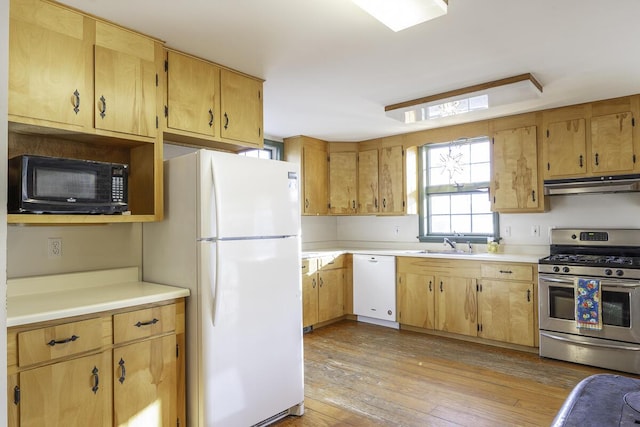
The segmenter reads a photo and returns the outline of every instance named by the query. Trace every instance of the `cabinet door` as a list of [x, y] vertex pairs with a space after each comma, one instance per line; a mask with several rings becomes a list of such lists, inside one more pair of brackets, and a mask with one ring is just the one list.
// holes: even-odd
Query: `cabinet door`
[[168, 54], [167, 81], [167, 127], [173, 129], [192, 132], [211, 137], [217, 136], [219, 119], [216, 104], [216, 88], [218, 84], [220, 69], [212, 64], [170, 50]]
[[318, 321], [321, 322], [333, 319], [344, 315], [344, 269], [330, 269], [332, 270], [320, 271], [318, 274]]
[[112, 401], [110, 352], [98, 354], [53, 364], [19, 373], [20, 389], [20, 423], [21, 427], [72, 426], [112, 426], [111, 410]]
[[96, 22], [96, 40], [94, 64], [95, 96], [95, 128], [134, 135], [152, 137], [156, 135], [156, 94], [157, 70], [155, 60], [155, 45], [153, 40], [105, 23]]
[[356, 176], [357, 160], [357, 153], [353, 152], [337, 152], [330, 155], [329, 168], [329, 186], [330, 192], [329, 197], [330, 213], [335, 214], [351, 214], [356, 212], [357, 202], [357, 180]]
[[434, 322], [435, 306], [434, 293], [436, 285], [434, 276], [430, 276], [410, 273], [400, 273], [399, 277], [397, 291], [398, 305], [397, 309], [398, 315], [398, 322], [402, 324], [429, 329], [434, 329]]
[[436, 311], [437, 315], [436, 322], [436, 329], [438, 330], [472, 336], [477, 336], [477, 301], [475, 281], [474, 279], [456, 277], [443, 277], [436, 277]]
[[544, 144], [545, 165], [544, 170], [545, 178], [554, 179], [565, 177], [574, 177], [586, 174], [586, 144], [585, 119], [576, 119], [557, 122], [549, 124]]
[[479, 335], [484, 338], [516, 344], [534, 346], [534, 315], [533, 284], [503, 281], [482, 280], [478, 297], [479, 322], [481, 326]]
[[315, 265], [316, 265], [316, 259], [311, 260], [303, 260], [302, 265], [302, 299], [303, 305], [302, 309], [303, 313], [303, 327], [306, 327], [318, 323], [318, 277]]
[[19, 401], [20, 391], [18, 378], [18, 374], [7, 375], [7, 427], [17, 427], [20, 425], [19, 410]]
[[493, 211], [510, 210], [536, 210], [540, 205], [540, 195], [538, 189], [538, 173], [536, 135], [536, 125], [514, 129], [499, 131], [494, 134], [492, 146], [492, 178], [491, 182], [492, 206]]
[[327, 155], [326, 151], [310, 146], [305, 146], [303, 150], [304, 192], [303, 212], [306, 214], [326, 214], [328, 210], [327, 190], [328, 186], [328, 168]]
[[634, 168], [635, 158], [632, 135], [633, 117], [631, 112], [625, 112], [594, 117], [591, 120], [591, 153], [592, 171], [597, 174], [604, 173], [616, 173], [631, 172]]
[[380, 213], [403, 213], [404, 209], [404, 194], [403, 173], [404, 155], [402, 146], [390, 147], [379, 149], [379, 175]]
[[91, 121], [93, 94], [88, 91], [91, 87], [87, 82], [85, 59], [84, 33], [85, 19], [82, 15], [49, 3], [33, 0], [12, 0], [10, 5], [9, 46], [9, 114], [82, 127]]
[[262, 82], [222, 68], [220, 77], [221, 97], [221, 137], [252, 144], [262, 147], [263, 141], [262, 128], [263, 124], [262, 95]]
[[377, 149], [358, 152], [358, 157], [358, 213], [377, 213], [379, 210], [378, 161], [379, 161]]
[[176, 379], [177, 373], [176, 338], [174, 334], [124, 346], [113, 350], [114, 426], [121, 426], [158, 427], [175, 425], [177, 417], [177, 388]]

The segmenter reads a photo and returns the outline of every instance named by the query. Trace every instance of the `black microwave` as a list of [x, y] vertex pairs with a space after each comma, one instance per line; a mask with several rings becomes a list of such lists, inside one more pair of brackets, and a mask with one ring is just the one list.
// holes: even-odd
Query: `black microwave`
[[8, 182], [8, 213], [86, 214], [116, 214], [128, 211], [128, 165], [123, 164], [64, 158], [29, 155], [23, 155], [9, 159]]

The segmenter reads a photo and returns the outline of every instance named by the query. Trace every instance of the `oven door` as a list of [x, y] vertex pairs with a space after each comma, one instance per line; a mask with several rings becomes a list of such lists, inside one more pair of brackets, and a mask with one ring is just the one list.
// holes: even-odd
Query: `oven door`
[[575, 316], [575, 276], [539, 274], [539, 319], [541, 331], [548, 331], [563, 332], [569, 334], [635, 343], [640, 343], [640, 331], [635, 327], [634, 322], [640, 320], [640, 281], [636, 280], [593, 278], [600, 280], [602, 303], [602, 314], [603, 326], [601, 330], [593, 330], [576, 327]]

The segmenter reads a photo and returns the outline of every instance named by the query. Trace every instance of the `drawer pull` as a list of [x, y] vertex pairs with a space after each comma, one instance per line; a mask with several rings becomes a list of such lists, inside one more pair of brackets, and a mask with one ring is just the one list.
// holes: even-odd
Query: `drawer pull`
[[99, 388], [99, 377], [98, 373], [99, 371], [97, 367], [95, 365], [92, 371], [94, 382], [94, 386], [92, 387], [92, 391], [96, 394]]
[[53, 339], [46, 344], [53, 347], [57, 344], [64, 344], [75, 341], [80, 337], [76, 335], [72, 335], [71, 337], [63, 340], [55, 340]]
[[118, 380], [121, 384], [124, 383], [126, 375], [125, 362], [122, 357], [118, 363], [121, 369], [121, 375]]
[[135, 324], [134, 325], [134, 326], [139, 327], [153, 325], [160, 321], [159, 320], [155, 318], [150, 321], [146, 322], [140, 322], [140, 321]]
[[512, 274], [513, 272], [509, 270], [500, 270], [498, 271], [502, 274]]

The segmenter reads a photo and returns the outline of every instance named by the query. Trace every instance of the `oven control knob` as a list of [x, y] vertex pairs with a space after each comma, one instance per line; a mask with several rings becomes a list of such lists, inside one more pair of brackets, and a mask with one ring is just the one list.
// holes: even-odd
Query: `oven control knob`
[[612, 270], [610, 269], [605, 269], [604, 272], [605, 275], [610, 276], [613, 274]]
[[617, 270], [616, 271], [616, 275], [618, 276], [622, 276], [624, 275], [624, 271], [619, 269]]
[[552, 272], [556, 272], [556, 273], [560, 271], [560, 267], [556, 266], [554, 266], [552, 270], [554, 271]]
[[562, 268], [562, 271], [565, 273], [569, 273], [570, 270], [568, 266], [567, 268], [566, 266]]

